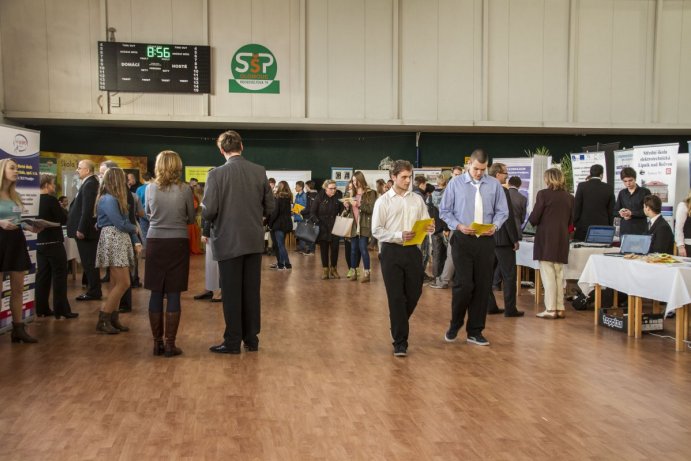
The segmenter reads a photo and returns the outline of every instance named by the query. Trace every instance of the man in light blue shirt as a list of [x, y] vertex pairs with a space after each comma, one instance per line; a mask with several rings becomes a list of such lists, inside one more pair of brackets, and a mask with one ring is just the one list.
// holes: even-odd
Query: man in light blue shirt
[[[440, 216], [453, 232], [452, 237], [452, 258], [456, 269], [452, 294], [452, 317], [449, 328], [445, 335], [445, 341], [452, 342], [456, 340], [458, 332], [463, 325], [466, 312], [468, 312], [468, 320], [466, 328], [469, 343], [485, 346], [490, 344], [482, 335], [485, 325], [487, 303], [492, 284], [495, 242], [493, 236], [508, 218], [509, 214], [505, 194], [499, 181], [485, 174], [488, 166], [488, 155], [481, 149], [477, 149], [471, 155], [467, 171], [449, 183], [440, 204]], [[477, 234], [471, 223], [492, 224], [492, 228], [481, 234]]]

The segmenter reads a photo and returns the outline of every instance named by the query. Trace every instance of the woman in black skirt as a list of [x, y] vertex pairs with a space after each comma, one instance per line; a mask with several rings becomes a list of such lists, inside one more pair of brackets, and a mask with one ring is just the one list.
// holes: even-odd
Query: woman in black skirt
[[[195, 213], [192, 189], [181, 180], [182, 162], [178, 154], [172, 151], [162, 151], [157, 156], [155, 166], [155, 179], [146, 190], [145, 211], [150, 223], [148, 232], [145, 265], [145, 288], [151, 291], [149, 306], [149, 317], [154, 343], [153, 354], [171, 357], [183, 353], [175, 344], [181, 313], [181, 292], [188, 289], [189, 261], [190, 256], [188, 226], [195, 221]], [[164, 329], [163, 303], [164, 295], [167, 299]]]
[[23, 299], [25, 272], [30, 269], [31, 263], [27, 248], [27, 244], [22, 227], [32, 232], [40, 232], [41, 228], [21, 224], [21, 216], [23, 205], [20, 197], [16, 190], [16, 183], [18, 176], [18, 165], [13, 159], [2, 159], [0, 163], [0, 232], [0, 268], [3, 273], [9, 274], [10, 282], [10, 307], [12, 318], [12, 325], [11, 342], [16, 343], [34, 343], [39, 342], [27, 333], [22, 317]]

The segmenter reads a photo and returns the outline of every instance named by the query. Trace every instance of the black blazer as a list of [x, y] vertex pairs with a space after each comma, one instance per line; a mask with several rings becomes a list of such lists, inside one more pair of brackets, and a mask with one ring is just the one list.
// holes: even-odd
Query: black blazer
[[520, 240], [517, 229], [515, 217], [510, 194], [508, 189], [503, 188], [506, 195], [507, 203], [509, 212], [509, 216], [502, 226], [498, 229], [494, 235], [496, 246], [514, 246], [515, 243]]
[[661, 216], [659, 216], [651, 227], [647, 232], [648, 235], [652, 235], [652, 239], [650, 253], [663, 253], [672, 254], [674, 247], [674, 234], [668, 222]]
[[67, 236], [75, 239], [77, 231], [82, 232], [87, 240], [97, 240], [99, 237], [99, 232], [96, 228], [96, 219], [94, 211], [94, 206], [98, 192], [99, 184], [98, 178], [93, 175], [84, 180], [77, 195], [70, 205], [67, 223]]
[[592, 225], [612, 225], [613, 221], [614, 198], [613, 187], [599, 179], [594, 178], [580, 184], [578, 186], [575, 197], [573, 222], [575, 226], [574, 240], [582, 241], [586, 239], [588, 227]]

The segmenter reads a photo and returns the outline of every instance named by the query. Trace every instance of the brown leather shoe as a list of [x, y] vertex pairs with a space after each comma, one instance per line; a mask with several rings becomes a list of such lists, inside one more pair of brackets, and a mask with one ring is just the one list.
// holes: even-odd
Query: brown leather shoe
[[558, 310], [557, 313], [557, 318], [560, 319], [565, 319], [565, 311], [563, 310]]
[[164, 355], [167, 357], [171, 357], [182, 354], [182, 350], [175, 345], [176, 337], [181, 313], [179, 312], [166, 312], [165, 317], [165, 332]]

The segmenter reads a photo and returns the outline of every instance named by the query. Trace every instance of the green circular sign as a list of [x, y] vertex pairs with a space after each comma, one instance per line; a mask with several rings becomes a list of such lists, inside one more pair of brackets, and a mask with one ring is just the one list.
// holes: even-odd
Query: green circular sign
[[258, 44], [248, 44], [237, 50], [233, 57], [231, 64], [231, 70], [233, 78], [230, 87], [230, 92], [249, 92], [278, 93], [278, 81], [275, 80], [277, 73], [277, 62], [272, 52], [267, 48]]

